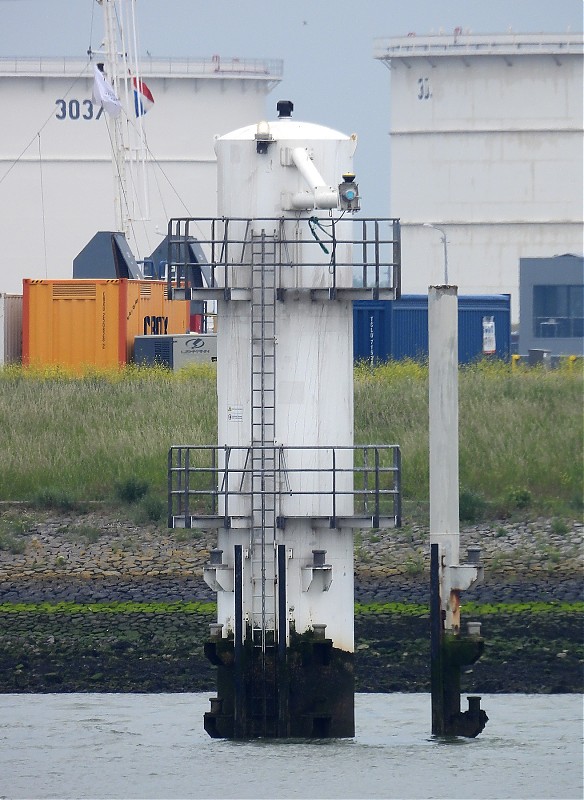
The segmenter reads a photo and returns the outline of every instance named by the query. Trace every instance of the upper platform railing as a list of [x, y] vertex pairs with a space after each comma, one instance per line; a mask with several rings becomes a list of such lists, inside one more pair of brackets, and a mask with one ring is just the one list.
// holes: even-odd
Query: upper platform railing
[[[168, 266], [169, 296], [189, 298], [249, 299], [251, 271], [254, 255], [253, 240], [259, 233], [272, 239], [275, 249], [275, 263], [277, 267], [277, 299], [284, 301], [293, 293], [310, 290], [313, 298], [336, 299], [397, 299], [401, 292], [401, 241], [399, 220], [394, 218], [329, 217], [304, 216], [297, 218], [175, 218], [170, 220], [168, 230]], [[319, 271], [319, 283], [312, 285], [309, 276], [306, 284], [290, 285], [290, 268], [298, 268], [305, 277], [310, 275], [310, 270]], [[195, 271], [204, 276], [204, 285], [197, 285], [192, 276]]]

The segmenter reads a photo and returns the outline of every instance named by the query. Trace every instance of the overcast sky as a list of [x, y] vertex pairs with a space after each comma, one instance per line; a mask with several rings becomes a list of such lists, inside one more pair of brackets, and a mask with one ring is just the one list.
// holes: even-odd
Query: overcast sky
[[[366, 215], [387, 216], [389, 207], [389, 111], [390, 71], [372, 56], [374, 38], [415, 34], [450, 33], [458, 26], [473, 33], [535, 33], [582, 32], [583, 0], [301, 0], [261, 2], [254, 0], [138, 0], [136, 5], [140, 50], [158, 56], [275, 58], [284, 60], [284, 80], [268, 97], [266, 117], [274, 118], [276, 100], [283, 98], [294, 100], [296, 118], [328, 125], [349, 134], [356, 132], [360, 138], [355, 163]], [[0, 56], [63, 55], [84, 57], [90, 44], [97, 50], [103, 38], [102, 10], [95, 0], [0, 0]]]

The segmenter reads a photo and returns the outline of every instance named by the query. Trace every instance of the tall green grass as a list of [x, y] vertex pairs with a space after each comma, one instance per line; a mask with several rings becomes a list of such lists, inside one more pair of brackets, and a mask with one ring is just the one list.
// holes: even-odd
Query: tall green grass
[[0, 427], [2, 439], [2, 457], [0, 465], [0, 499], [34, 499], [42, 489], [65, 493], [79, 499], [106, 499], [119, 494], [119, 486], [131, 480], [145, 483], [158, 493], [165, 494], [167, 451], [172, 444], [212, 444], [216, 438], [216, 406], [215, 367], [210, 365], [175, 375], [161, 368], [146, 369], [130, 367], [120, 371], [90, 372], [78, 378], [57, 370], [37, 371], [8, 368], [0, 372]]
[[[43, 371], [7, 367], [0, 371], [0, 432], [3, 453], [0, 462], [0, 500], [33, 500], [41, 491], [83, 500], [114, 498], [125, 481], [145, 482], [161, 498], [165, 493], [167, 453], [170, 444], [215, 444], [217, 435], [215, 365], [202, 365], [174, 374], [165, 370], [132, 367], [109, 372], [90, 372], [76, 377], [55, 369]], [[560, 513], [567, 509], [582, 509], [583, 467], [583, 375], [579, 366], [556, 370], [511, 368], [507, 363], [486, 361], [460, 370], [459, 382], [460, 458], [460, 482], [465, 491], [484, 498], [493, 512], [510, 512], [517, 506]], [[364, 364], [355, 367], [355, 439], [356, 443], [401, 444], [404, 498], [415, 501], [428, 501], [428, 367], [408, 361], [388, 363], [374, 368]]]
[[[507, 514], [527, 505], [542, 511], [583, 510], [583, 376], [581, 364], [566, 363], [562, 368], [551, 371], [541, 368], [514, 367], [506, 362], [485, 360], [459, 369], [459, 444], [460, 484], [463, 491], [483, 497], [493, 512]], [[428, 368], [423, 363], [405, 361], [388, 363], [372, 369], [365, 363], [355, 368], [355, 434], [358, 442], [398, 442], [402, 447], [403, 497], [418, 500], [428, 499], [429, 469], [428, 440]]]

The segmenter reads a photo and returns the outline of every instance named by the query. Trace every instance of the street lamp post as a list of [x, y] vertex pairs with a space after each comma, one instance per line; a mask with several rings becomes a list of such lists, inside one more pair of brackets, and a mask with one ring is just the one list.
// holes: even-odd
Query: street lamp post
[[446, 232], [441, 228], [437, 226], [430, 223], [424, 223], [423, 226], [437, 230], [441, 235], [441, 240], [443, 245], [444, 255], [444, 285], [449, 285], [448, 276], [448, 260], [447, 243], [447, 239]]

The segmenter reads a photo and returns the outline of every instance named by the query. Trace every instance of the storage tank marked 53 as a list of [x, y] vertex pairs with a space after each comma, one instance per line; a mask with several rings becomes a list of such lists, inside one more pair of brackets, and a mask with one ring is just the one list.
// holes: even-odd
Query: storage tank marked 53
[[[399, 524], [399, 455], [396, 448], [386, 448], [380, 468], [380, 447], [353, 449], [352, 300], [361, 295], [395, 297], [393, 282], [399, 269], [397, 223], [390, 221], [391, 265], [386, 264], [387, 286], [379, 288], [379, 224], [361, 225], [364, 237], [357, 252], [365, 276], [371, 267], [376, 277], [371, 287], [353, 290], [353, 221], [344, 213], [358, 210], [358, 191], [351, 168], [356, 139], [327, 128], [290, 119], [292, 103], [281, 101], [278, 120], [245, 127], [215, 140], [218, 163], [218, 206], [221, 219], [212, 222], [213, 234], [200, 244], [208, 251], [215, 282], [208, 290], [218, 298], [217, 375], [218, 408], [217, 489], [218, 547], [205, 571], [206, 580], [218, 593], [218, 620], [205, 650], [218, 668], [218, 695], [204, 721], [210, 736], [354, 736], [353, 621], [353, 528], [379, 524], [379, 476], [392, 481], [384, 499], [392, 504], [390, 516], [385, 508], [384, 524]], [[187, 497], [192, 480], [191, 455], [180, 450], [178, 467], [171, 459], [171, 483], [178, 473], [180, 482], [170, 502]], [[182, 524], [196, 524], [195, 515], [184, 513]], [[171, 511], [170, 525], [182, 523]], [[355, 485], [370, 487], [356, 494]]]

